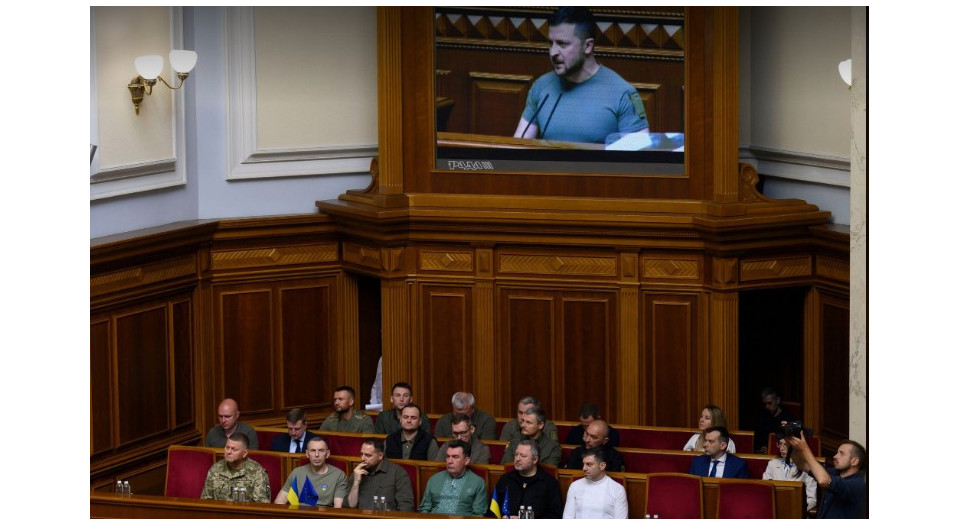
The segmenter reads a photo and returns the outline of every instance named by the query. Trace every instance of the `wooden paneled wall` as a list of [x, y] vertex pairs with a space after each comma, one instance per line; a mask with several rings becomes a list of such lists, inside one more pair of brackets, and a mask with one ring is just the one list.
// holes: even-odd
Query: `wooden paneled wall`
[[[329, 408], [333, 386], [351, 384], [366, 403], [370, 384], [360, 384], [361, 368], [369, 377], [382, 350], [384, 386], [401, 380], [413, 383], [417, 402], [430, 413], [448, 412], [451, 392], [472, 390], [480, 408], [500, 417], [510, 417], [520, 396], [537, 395], [553, 419], [576, 420], [581, 402], [591, 401], [614, 423], [690, 427], [706, 402], [726, 407], [731, 426], [738, 427], [737, 337], [750, 324], [738, 322], [738, 291], [779, 286], [805, 289], [804, 420], [824, 437], [825, 448], [845, 436], [845, 385], [848, 303], [844, 265], [845, 235], [822, 227], [767, 231], [779, 246], [751, 240], [733, 242], [727, 253], [714, 254], [690, 244], [687, 237], [662, 235], [652, 249], [634, 225], [623, 232], [611, 227], [588, 242], [570, 235], [562, 222], [532, 226], [524, 233], [496, 218], [469, 219], [456, 240], [446, 236], [447, 225], [423, 228], [399, 245], [340, 217], [320, 215], [192, 223], [96, 241], [91, 251], [91, 482], [100, 483], [160, 460], [168, 444], [195, 444], [216, 421], [217, 401], [228, 396], [238, 399], [244, 421], [279, 425], [290, 407], [308, 408], [314, 425]], [[379, 316], [366, 320], [379, 301]]]

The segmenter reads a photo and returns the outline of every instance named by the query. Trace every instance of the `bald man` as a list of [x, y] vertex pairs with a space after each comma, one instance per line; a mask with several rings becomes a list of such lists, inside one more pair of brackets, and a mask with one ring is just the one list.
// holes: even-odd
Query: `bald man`
[[589, 424], [584, 432], [584, 445], [583, 445], [572, 451], [565, 467], [571, 469], [583, 469], [583, 457], [588, 449], [598, 448], [602, 450], [605, 464], [605, 470], [609, 472], [620, 472], [623, 468], [623, 461], [622, 456], [616, 449], [609, 445], [609, 426], [604, 420], [596, 420]]
[[218, 405], [218, 418], [219, 424], [210, 429], [205, 438], [203, 446], [210, 447], [223, 448], [226, 444], [227, 438], [237, 432], [246, 436], [249, 444], [248, 449], [259, 449], [259, 445], [256, 433], [253, 428], [239, 420], [240, 413], [238, 405], [236, 401], [230, 398], [226, 398]]

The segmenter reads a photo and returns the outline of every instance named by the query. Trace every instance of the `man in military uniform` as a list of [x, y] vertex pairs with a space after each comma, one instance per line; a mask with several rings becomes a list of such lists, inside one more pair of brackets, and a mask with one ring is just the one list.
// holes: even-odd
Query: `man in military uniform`
[[246, 501], [269, 503], [270, 491], [268, 474], [264, 468], [254, 460], [247, 458], [249, 441], [243, 433], [233, 433], [227, 439], [224, 449], [224, 458], [213, 465], [208, 472], [201, 495], [201, 499], [231, 500], [233, 487], [245, 487]]
[[369, 416], [360, 411], [354, 411], [355, 391], [351, 386], [340, 386], [335, 389], [333, 403], [335, 412], [330, 414], [321, 425], [320, 429], [326, 431], [361, 433], [374, 433], [373, 421]]
[[543, 410], [532, 408], [526, 411], [520, 421], [520, 427], [521, 433], [515, 437], [505, 449], [501, 464], [507, 464], [513, 462], [517, 447], [522, 440], [530, 440], [537, 444], [539, 461], [545, 464], [557, 467], [561, 461], [562, 453], [560, 445], [543, 432], [545, 425], [546, 415]]

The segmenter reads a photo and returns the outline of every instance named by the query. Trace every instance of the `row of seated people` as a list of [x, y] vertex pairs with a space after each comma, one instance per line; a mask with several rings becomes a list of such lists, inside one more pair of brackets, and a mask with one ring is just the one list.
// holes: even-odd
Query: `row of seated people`
[[[525, 397], [518, 402], [517, 419], [494, 418], [474, 406], [473, 396], [465, 391], [453, 395], [451, 412], [435, 418], [435, 425], [431, 425], [431, 417], [422, 413], [419, 419], [420, 429], [439, 438], [453, 438], [453, 417], [458, 414], [470, 415], [478, 439], [512, 441], [524, 433], [522, 427], [525, 414], [530, 409], [541, 409], [540, 403], [535, 397]], [[392, 389], [391, 400], [394, 407], [376, 414], [354, 410], [355, 396], [352, 387], [338, 387], [334, 393], [334, 411], [320, 424], [320, 430], [384, 434], [391, 434], [400, 430], [403, 409], [413, 403], [412, 389], [407, 383], [397, 383]], [[611, 447], [623, 446], [627, 447], [664, 449], [677, 447], [686, 450], [703, 450], [703, 429], [712, 426], [728, 426], [722, 411], [716, 406], [706, 406], [702, 411], [696, 432], [678, 428], [621, 426], [613, 425], [608, 427], [608, 442]], [[591, 422], [601, 419], [597, 407], [588, 403], [581, 407], [580, 422], [555, 422], [545, 418], [542, 431], [549, 438], [558, 443], [581, 445], [588, 439], [587, 430]], [[239, 408], [233, 399], [225, 399], [218, 409], [219, 424], [213, 427], [206, 436], [205, 445], [222, 447], [227, 433], [238, 431], [246, 433], [253, 449], [261, 448], [258, 437], [250, 426], [239, 420]], [[731, 431], [730, 452], [743, 451], [753, 450], [753, 435], [744, 431]], [[288, 417], [286, 426], [306, 428], [306, 415], [301, 410], [296, 417]], [[274, 443], [264, 443], [263, 448], [295, 451], [289, 439]], [[819, 440], [811, 435], [808, 439], [816, 454], [819, 454]], [[770, 450], [776, 450], [776, 439], [771, 433]]]
[[668, 517], [703, 517], [705, 507], [710, 517], [800, 517], [801, 486], [798, 482], [751, 481], [727, 480], [680, 474], [606, 474], [602, 449], [591, 449], [584, 456], [582, 471], [548, 469], [540, 463], [536, 442], [521, 440], [510, 466], [481, 466], [472, 464], [470, 443], [457, 440], [448, 444], [444, 463], [385, 458], [381, 437], [366, 437], [359, 447], [360, 457], [331, 456], [328, 440], [317, 436], [309, 440], [305, 454], [247, 451], [245, 435], [230, 436], [220, 461], [213, 464], [215, 449], [192, 447], [171, 447], [168, 457], [166, 495], [231, 500], [233, 487], [243, 487], [248, 501], [375, 509], [380, 497], [386, 509], [472, 516], [518, 516], [520, 505], [530, 508], [536, 518], [583, 517], [642, 517], [645, 513]]

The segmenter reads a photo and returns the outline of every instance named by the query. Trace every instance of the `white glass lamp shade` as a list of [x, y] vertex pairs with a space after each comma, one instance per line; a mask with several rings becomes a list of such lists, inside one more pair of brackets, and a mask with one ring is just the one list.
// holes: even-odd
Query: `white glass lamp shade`
[[838, 64], [839, 73], [843, 81], [850, 87], [852, 83], [852, 59], [846, 59]]
[[173, 70], [178, 73], [189, 73], [194, 67], [197, 61], [197, 54], [195, 51], [187, 50], [171, 50], [169, 54], [169, 59]]
[[147, 80], [154, 80], [160, 75], [164, 64], [163, 57], [159, 55], [144, 55], [135, 59], [135, 66], [138, 73], [141, 77]]

